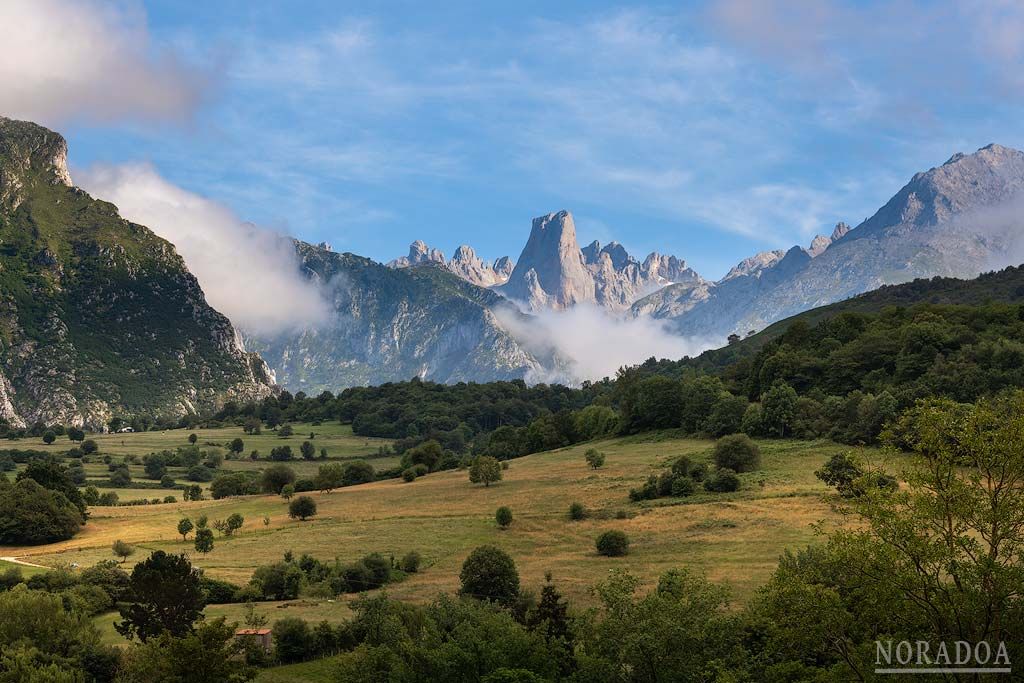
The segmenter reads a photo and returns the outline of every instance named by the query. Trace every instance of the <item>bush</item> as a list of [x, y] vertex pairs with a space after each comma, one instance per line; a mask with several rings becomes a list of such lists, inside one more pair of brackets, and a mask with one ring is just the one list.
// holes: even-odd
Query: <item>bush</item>
[[298, 597], [303, 577], [303, 572], [298, 566], [289, 562], [280, 562], [275, 564], [259, 566], [254, 572], [250, 581], [250, 585], [257, 590], [259, 597], [265, 600], [290, 600]]
[[735, 472], [752, 472], [761, 466], [761, 449], [745, 434], [731, 434], [728, 436], [724, 436], [715, 443], [715, 464], [720, 468], [729, 469]]
[[484, 545], [473, 550], [464, 562], [460, 574], [461, 587], [460, 594], [480, 599], [493, 601], [504, 606], [512, 606], [519, 594], [519, 576], [514, 562], [510, 556], [502, 550], [494, 546]]
[[226, 604], [233, 603], [240, 590], [239, 586], [226, 581], [211, 578], [204, 576], [200, 580], [200, 586], [206, 595], [206, 603], [211, 604]]
[[290, 501], [289, 506], [289, 516], [293, 519], [297, 518], [303, 521], [317, 514], [317, 507], [315, 502], [310, 496], [299, 496]]
[[272, 630], [272, 636], [276, 655], [279, 661], [286, 664], [305, 660], [314, 656], [313, 647], [314, 643], [311, 632], [306, 621], [297, 617], [288, 617], [274, 623]]
[[594, 469], [598, 469], [603, 466], [605, 462], [605, 458], [604, 454], [593, 448], [586, 450], [585, 456], [585, 460], [590, 467]]
[[265, 469], [262, 474], [260, 480], [261, 487], [264, 492], [280, 494], [285, 487], [292, 484], [296, 481], [296, 476], [294, 471], [289, 466], [282, 464], [275, 464]]
[[356, 460], [345, 465], [342, 478], [342, 481], [345, 486], [355, 485], [374, 481], [375, 477], [374, 469], [371, 464], [363, 460]]
[[587, 514], [586, 510], [582, 503], [576, 502], [572, 502], [569, 508], [569, 519], [575, 521], [586, 519]]
[[78, 532], [83, 522], [82, 512], [60, 492], [44, 488], [33, 479], [26, 478], [12, 485], [0, 479], [0, 545], [34, 545], [69, 539]]
[[740, 481], [736, 473], [729, 469], [717, 469], [713, 475], [704, 482], [704, 487], [707, 491], [714, 492], [731, 492], [739, 490], [740, 486]]
[[605, 556], [612, 557], [622, 556], [628, 554], [629, 541], [627, 535], [623, 532], [619, 530], [610, 530], [601, 534], [596, 541], [596, 548], [598, 553]]
[[696, 489], [696, 484], [692, 478], [681, 476], [677, 476], [673, 481], [671, 491], [671, 495], [674, 497], [686, 497], [692, 495]]
[[403, 470], [402, 475], [402, 479], [407, 483], [411, 483], [417, 479], [417, 474], [415, 470], [410, 467]]
[[407, 573], [418, 573], [421, 563], [421, 557], [419, 553], [415, 551], [411, 551], [403, 556], [399, 564], [401, 570]]
[[511, 509], [506, 506], [502, 506], [497, 509], [495, 516], [496, 522], [500, 528], [504, 529], [510, 526], [513, 520], [513, 515]]

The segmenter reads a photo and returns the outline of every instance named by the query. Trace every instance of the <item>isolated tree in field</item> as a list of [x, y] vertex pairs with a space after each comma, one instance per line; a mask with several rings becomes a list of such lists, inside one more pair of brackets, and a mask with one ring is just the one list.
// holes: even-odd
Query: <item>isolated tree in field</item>
[[195, 538], [194, 542], [196, 551], [205, 555], [213, 550], [214, 546], [214, 537], [213, 530], [206, 527], [198, 527], [195, 533]]
[[69, 440], [77, 442], [82, 442], [85, 438], [85, 433], [82, 429], [75, 427], [70, 427], [67, 432]]
[[511, 509], [505, 505], [497, 509], [495, 516], [496, 522], [500, 528], [504, 529], [510, 526], [513, 520], [513, 515]]
[[187, 535], [193, 530], [194, 526], [190, 518], [184, 517], [177, 523], [177, 532], [182, 535], [183, 541], [187, 541]]
[[52, 430], [47, 430], [42, 434], [42, 439], [45, 444], [52, 444], [56, 439], [56, 433]]
[[192, 485], [184, 486], [182, 490], [183, 494], [183, 500], [188, 501], [198, 501], [203, 499], [202, 490], [201, 486], [196, 484]]
[[611, 557], [626, 555], [628, 553], [629, 541], [625, 533], [619, 530], [610, 530], [601, 534], [596, 541], [596, 549], [599, 554]]
[[290, 501], [295, 494], [295, 488], [293, 484], [287, 484], [281, 488], [280, 494], [286, 501]]
[[307, 461], [315, 459], [315, 448], [313, 444], [309, 441], [304, 441], [300, 447], [300, 453], [302, 458]]
[[121, 558], [121, 563], [124, 563], [128, 557], [135, 553], [135, 548], [129, 544], [122, 540], [118, 539], [112, 544], [112, 551], [115, 556]]
[[464, 562], [460, 574], [461, 587], [460, 594], [479, 599], [492, 601], [505, 606], [511, 605], [519, 594], [520, 580], [515, 564], [511, 557], [501, 549], [490, 545], [484, 545], [473, 550]]
[[200, 584], [200, 571], [192, 567], [186, 556], [169, 554], [162, 551], [154, 551], [150, 557], [135, 566], [130, 577], [129, 587], [133, 602], [120, 610], [123, 621], [115, 623], [115, 629], [123, 636], [129, 639], [137, 637], [143, 642], [165, 633], [174, 637], [181, 637], [193, 631], [193, 623], [200, 618], [205, 604], [205, 596]]
[[594, 469], [598, 469], [604, 465], [605, 459], [605, 455], [596, 449], [592, 448], [586, 451], [585, 455], [585, 459], [588, 465]]
[[193, 445], [195, 445], [198, 439], [198, 436], [194, 433], [190, 433], [188, 437], [188, 442]]
[[254, 417], [251, 417], [246, 419], [243, 425], [243, 430], [245, 434], [259, 435], [261, 432], [261, 423], [259, 419]]
[[293, 519], [297, 519], [303, 521], [317, 514], [317, 507], [315, 502], [310, 496], [300, 496], [289, 502], [289, 516]]
[[759, 447], [745, 434], [733, 434], [719, 438], [716, 442], [714, 452], [714, 460], [717, 467], [730, 469], [736, 472], [750, 472], [760, 468], [761, 460]]
[[479, 456], [473, 460], [469, 470], [469, 479], [471, 483], [484, 483], [486, 488], [492, 483], [502, 480], [502, 472], [500, 462], [491, 456]]
[[278, 436], [284, 438], [290, 437], [294, 434], [294, 430], [291, 426], [286, 424], [278, 429]]
[[244, 525], [244, 517], [238, 513], [234, 513], [228, 517], [226, 521], [225, 534], [230, 536]]
[[236, 456], [240, 455], [244, 449], [244, 441], [240, 438], [236, 437], [229, 442], [228, 447], [229, 452], [230, 452]]
[[81, 444], [80, 448], [85, 455], [90, 455], [98, 451], [98, 446], [96, 441], [92, 439], [85, 439]]

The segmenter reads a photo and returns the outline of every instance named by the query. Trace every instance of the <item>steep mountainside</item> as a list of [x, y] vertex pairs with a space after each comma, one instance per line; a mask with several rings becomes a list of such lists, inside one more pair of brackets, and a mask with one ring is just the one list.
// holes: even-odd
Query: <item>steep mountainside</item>
[[244, 351], [230, 321], [207, 305], [202, 290], [173, 247], [144, 227], [122, 219], [112, 204], [94, 199], [71, 184], [66, 162], [66, 143], [60, 135], [34, 124], [0, 118], [0, 418], [16, 425], [39, 422], [100, 427], [113, 415], [176, 415], [213, 407], [228, 399], [262, 398], [272, 392], [273, 377], [258, 356]]
[[369, 259], [345, 253], [340, 255], [299, 241], [295, 244], [305, 274], [327, 288], [336, 314], [333, 325], [270, 338], [249, 339], [250, 346], [258, 350], [276, 372], [279, 381], [287, 387], [309, 393], [420, 377], [441, 382], [480, 381], [521, 378], [555, 360], [527, 349], [504, 329], [494, 311], [509, 307], [506, 301], [493, 292], [476, 286], [453, 274], [442, 263], [422, 264], [413, 268], [388, 268]]
[[934, 276], [972, 277], [983, 271], [1015, 263], [1021, 252], [1022, 213], [1021, 192], [1024, 188], [1024, 153], [992, 144], [971, 155], [957, 154], [942, 166], [917, 175], [876, 214], [856, 228], [840, 235], [822, 250], [820, 244], [809, 250], [793, 248], [780, 259], [763, 259], [767, 264], [745, 272], [743, 267], [699, 296], [685, 290], [659, 292], [660, 303], [640, 302], [635, 309], [672, 320], [682, 334], [742, 334], [807, 309], [831, 303], [881, 286]]
[[530, 236], [515, 268], [505, 284], [495, 289], [503, 295], [523, 304], [531, 310], [562, 309], [582, 303], [595, 304], [616, 312], [626, 310], [635, 301], [645, 295], [673, 283], [682, 283], [690, 287], [701, 287], [707, 283], [680, 258], [650, 253], [642, 263], [630, 256], [622, 245], [613, 242], [603, 247], [596, 241], [582, 249], [578, 246], [573, 216], [565, 210], [534, 219]]

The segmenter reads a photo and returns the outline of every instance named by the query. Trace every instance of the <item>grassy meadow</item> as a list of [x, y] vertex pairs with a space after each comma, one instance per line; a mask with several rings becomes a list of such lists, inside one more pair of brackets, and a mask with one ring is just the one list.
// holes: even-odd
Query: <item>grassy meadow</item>
[[[604, 440], [511, 460], [502, 481], [489, 487], [470, 484], [465, 470], [430, 474], [410, 483], [388, 480], [313, 495], [320, 513], [306, 523], [288, 519], [286, 501], [271, 495], [145, 506], [92, 508], [88, 525], [70, 541], [43, 546], [3, 549], [2, 554], [51, 565], [74, 562], [84, 566], [112, 557], [110, 546], [118, 538], [137, 546], [126, 567], [157, 549], [187, 553], [211, 576], [245, 584], [256, 566], [279, 560], [285, 550], [349, 562], [373, 551], [398, 557], [414, 549], [424, 556], [423, 571], [387, 588], [390, 595], [403, 600], [427, 601], [440, 591], [456, 590], [461, 563], [472, 548], [488, 542], [506, 549], [516, 561], [525, 587], [538, 588], [548, 570], [576, 606], [593, 602], [588, 589], [616, 567], [629, 569], [650, 585], [668, 568], [686, 565], [731, 588], [737, 602], [747, 601], [772, 572], [782, 551], [814, 541], [813, 523], [823, 522], [825, 529], [842, 521], [830, 507], [826, 488], [812, 473], [833, 454], [849, 448], [829, 442], [761, 441], [763, 469], [742, 475], [742, 490], [725, 494], [699, 493], [686, 499], [668, 498], [631, 504], [627, 492], [683, 454], [698, 462], [710, 460], [712, 441], [677, 438], [670, 432]], [[211, 522], [237, 512], [245, 517], [245, 526], [232, 537], [217, 537], [214, 552], [201, 556], [175, 532], [178, 518], [206, 514]], [[343, 597], [339, 602], [313, 601], [288, 607], [266, 607], [270, 612], [336, 620], [348, 613]], [[594, 539], [608, 528], [625, 530], [632, 542], [628, 557], [606, 558], [595, 554]], [[325, 424], [322, 438], [346, 442], [347, 453], [358, 454], [360, 445], [334, 425], [331, 437]], [[594, 471], [584, 463], [584, 451], [595, 446], [607, 455], [606, 466]], [[512, 507], [514, 523], [504, 532], [495, 525], [494, 510], [503, 504]], [[580, 501], [591, 514], [585, 521], [568, 521], [567, 510], [573, 501]], [[200, 443], [228, 441], [233, 430], [200, 433]], [[208, 613], [237, 617], [241, 606], [211, 606]], [[175, 433], [180, 442], [187, 432]]]

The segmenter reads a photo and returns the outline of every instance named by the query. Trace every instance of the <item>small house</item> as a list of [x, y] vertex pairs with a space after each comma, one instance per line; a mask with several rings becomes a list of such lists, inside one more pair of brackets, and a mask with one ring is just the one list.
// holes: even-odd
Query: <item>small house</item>
[[267, 628], [245, 628], [236, 630], [235, 634], [235, 638], [239, 640], [245, 639], [256, 643], [266, 651], [269, 652], [271, 649], [271, 629]]

